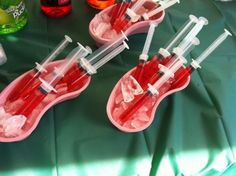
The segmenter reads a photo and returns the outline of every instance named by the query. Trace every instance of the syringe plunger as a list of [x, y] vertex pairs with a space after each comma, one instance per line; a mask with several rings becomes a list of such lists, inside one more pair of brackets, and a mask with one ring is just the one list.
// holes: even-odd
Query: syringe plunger
[[46, 67], [44, 66], [53, 60], [65, 49], [68, 44], [72, 42], [72, 40], [69, 36], [65, 35], [64, 38], [56, 47], [41, 63], [41, 64], [36, 63], [36, 69], [40, 72], [46, 71], [44, 67]]
[[225, 32], [218, 37], [203, 53], [198, 57], [195, 61], [199, 64], [205, 59], [220, 45], [228, 36], [232, 36], [232, 35], [228, 30], [224, 29]]
[[170, 42], [167, 43], [166, 47], [164, 47], [166, 50], [170, 52], [183, 38], [189, 31], [193, 26], [193, 24], [197, 23], [198, 22], [198, 18], [197, 17], [193, 15], [189, 15], [189, 19], [178, 31], [175, 35], [170, 41]]
[[142, 53], [139, 58], [140, 59], [144, 60], [145, 62], [148, 58], [148, 54], [150, 47], [153, 37], [155, 30], [155, 26], [156, 28], [157, 24], [151, 23], [149, 28], [146, 40], [144, 46]]

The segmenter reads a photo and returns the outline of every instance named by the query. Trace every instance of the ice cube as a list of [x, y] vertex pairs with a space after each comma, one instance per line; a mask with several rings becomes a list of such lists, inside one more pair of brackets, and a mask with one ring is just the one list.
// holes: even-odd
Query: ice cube
[[55, 86], [56, 91], [57, 89], [57, 94], [63, 94], [67, 93], [68, 87], [67, 88], [67, 83], [62, 83]]
[[121, 103], [123, 101], [123, 97], [121, 93], [119, 94], [115, 97], [115, 103], [116, 105]]
[[112, 39], [117, 37], [118, 35], [118, 34], [115, 30], [111, 29], [108, 29], [107, 31], [103, 33], [102, 38], [107, 39]]
[[124, 111], [125, 110], [121, 107], [117, 107], [119, 108], [115, 108], [112, 113], [113, 118], [114, 120], [118, 120], [120, 116]]
[[123, 102], [120, 103], [120, 104], [125, 111], [128, 107], [127, 103]]
[[102, 21], [107, 22], [109, 22], [111, 18], [108, 14], [104, 13], [100, 15]]
[[151, 97], [150, 98], [146, 100], [145, 104], [144, 104], [139, 108], [138, 112], [148, 112], [150, 109], [151, 111], [156, 102], [157, 98], [156, 96], [153, 96]]
[[2, 124], [4, 130], [5, 136], [16, 136], [20, 134], [21, 133], [21, 129], [24, 125], [26, 121], [26, 117], [23, 115], [15, 115], [17, 116], [13, 116], [7, 119], [4, 124]]
[[24, 100], [20, 98], [12, 102], [7, 103], [4, 107], [6, 112], [13, 114], [19, 109], [20, 106], [21, 108], [22, 104], [23, 106]]
[[0, 119], [3, 118], [3, 117], [5, 114], [6, 113], [4, 107], [2, 105], [0, 108]]
[[126, 128], [133, 129], [135, 128], [131, 125], [132, 121], [133, 120], [129, 120], [125, 122], [122, 126]]
[[3, 132], [4, 131], [3, 126], [3, 125], [7, 119], [12, 115], [10, 114], [5, 112], [5, 111], [4, 107], [0, 107], [0, 132]]
[[52, 92], [53, 93], [49, 93], [44, 99], [42, 103], [45, 104], [47, 104], [51, 102], [57, 98], [57, 94]]
[[142, 88], [136, 79], [131, 75], [129, 77], [129, 84], [128, 82], [129, 87], [132, 91], [134, 95], [138, 95], [143, 93], [143, 89]]
[[143, 122], [136, 118], [131, 121], [131, 126], [135, 128], [141, 128], [143, 126]]
[[137, 119], [144, 122], [148, 122], [150, 119], [150, 118], [147, 114], [146, 112], [141, 112], [137, 114]]
[[107, 23], [102, 22], [98, 24], [95, 30], [96, 30], [96, 35], [102, 37], [105, 32], [110, 29], [111, 29], [111, 25], [108, 23]]
[[123, 96], [124, 102], [131, 102], [134, 98], [134, 96], [132, 92], [127, 85], [128, 85], [127, 82], [126, 78], [125, 80], [121, 82], [121, 91]]

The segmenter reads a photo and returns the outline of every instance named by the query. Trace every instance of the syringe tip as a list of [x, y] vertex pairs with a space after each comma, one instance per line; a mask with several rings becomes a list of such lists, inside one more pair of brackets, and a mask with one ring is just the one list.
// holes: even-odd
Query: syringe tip
[[225, 33], [230, 36], [232, 36], [232, 34], [226, 29], [224, 29]]
[[72, 39], [67, 35], [64, 36], [67, 41], [71, 43], [72, 41]]
[[190, 13], [189, 18], [192, 22], [197, 23], [199, 21], [197, 17], [191, 14]]
[[199, 17], [199, 20], [204, 22], [204, 25], [208, 25], [208, 20], [204, 17]]

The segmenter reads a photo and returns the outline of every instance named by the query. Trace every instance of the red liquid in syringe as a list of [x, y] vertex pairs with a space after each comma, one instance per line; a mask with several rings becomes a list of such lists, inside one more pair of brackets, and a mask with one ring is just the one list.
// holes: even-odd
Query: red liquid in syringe
[[185, 83], [187, 79], [195, 69], [191, 66], [186, 67], [188, 68], [182, 69], [178, 74], [177, 72], [176, 77], [172, 84], [171, 88], [177, 88], [184, 84], [185, 84]]
[[155, 55], [149, 62], [145, 63], [139, 63], [139, 64], [136, 68], [132, 74], [132, 75], [136, 80], [140, 80], [138, 81], [141, 87], [144, 88], [146, 87], [147, 83], [151, 83], [157, 79], [152, 78], [154, 79], [154, 80], [150, 82], [150, 80], [153, 76], [158, 75], [159, 70], [159, 66], [160, 62], [157, 56]]
[[152, 98], [152, 95], [147, 92], [148, 93], [143, 94], [138, 97], [136, 97], [136, 100], [132, 100], [136, 102], [131, 102], [131, 103], [128, 108], [129, 109], [124, 110], [124, 112], [120, 115], [119, 120], [121, 124], [122, 125], [133, 116], [133, 114], [137, 112], [145, 103], [149, 98]]
[[113, 25], [116, 19], [117, 20], [116, 16], [117, 18], [117, 13], [118, 13], [120, 8], [122, 5], [122, 3], [119, 3], [115, 5], [112, 9], [109, 15], [111, 18], [110, 23], [113, 27]]
[[39, 82], [38, 77], [40, 76], [40, 73], [35, 71], [33, 71], [23, 77], [20, 81], [15, 87], [10, 94], [7, 99], [7, 101], [12, 102], [16, 100], [21, 97], [24, 97], [29, 91], [29, 89], [32, 89], [32, 85], [38, 84], [37, 83], [38, 81], [40, 84], [40, 80]]
[[[118, 11], [116, 15], [116, 19], [121, 19], [122, 17], [123, 16], [124, 16], [126, 11], [128, 10], [126, 9], [130, 7], [132, 3], [122, 3], [122, 4]], [[113, 25], [111, 22], [112, 26], [113, 26]]]
[[27, 117], [29, 117], [29, 116], [33, 111], [43, 100], [47, 95], [47, 93], [40, 87], [30, 94], [30, 95], [25, 101], [24, 99], [24, 104], [16, 111], [15, 115], [23, 115]]
[[130, 24], [130, 19], [127, 18], [129, 17], [126, 17], [122, 19], [117, 21], [116, 24], [115, 22], [113, 26], [112, 26], [114, 30], [118, 33], [122, 32], [120, 31], [125, 31], [128, 26], [129, 22]]
[[84, 69], [80, 68], [78, 69], [80, 69], [78, 73], [77, 71], [77, 75], [75, 80], [74, 78], [73, 80], [74, 81], [69, 84], [68, 85], [68, 89], [69, 91], [73, 91], [83, 86], [85, 82], [90, 76]]

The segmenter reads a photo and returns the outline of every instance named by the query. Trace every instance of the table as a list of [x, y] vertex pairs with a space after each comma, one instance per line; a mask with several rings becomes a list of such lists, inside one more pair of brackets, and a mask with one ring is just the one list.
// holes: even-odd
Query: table
[[[142, 132], [129, 134], [118, 131], [109, 121], [106, 115], [106, 104], [113, 87], [123, 74], [136, 65], [145, 40], [146, 34], [139, 34], [129, 37], [130, 50], [125, 51], [103, 67], [93, 77], [89, 86], [78, 98], [61, 103], [48, 110], [31, 136], [21, 142], [9, 143], [0, 143], [0, 176], [7, 176], [21, 175], [28, 176], [64, 175], [85, 176], [144, 176], [148, 175], [167, 176], [182, 175], [221, 176], [233, 176], [236, 172], [236, 127], [235, 91], [236, 87], [236, 16], [235, 12], [236, 2], [218, 2], [211, 0], [182, 0], [180, 5], [176, 5], [168, 9], [164, 21], [156, 30], [150, 54], [155, 54], [159, 48], [164, 45], [186, 20], [189, 14], [206, 17], [209, 21], [209, 25], [205, 27], [199, 36], [201, 43], [191, 54], [192, 59], [196, 57], [226, 28], [232, 32], [233, 36], [225, 41], [202, 65], [202, 69], [193, 74], [190, 85], [184, 90], [168, 97], [162, 101], [156, 113], [154, 121], [150, 127]], [[27, 26], [21, 31], [15, 34], [0, 37], [0, 41], [5, 48], [8, 58], [8, 62], [0, 68], [0, 87], [1, 91], [17, 77], [26, 71], [34, 67], [34, 62], [42, 60], [57, 44], [66, 33], [75, 40], [96, 49], [95, 43], [89, 35], [88, 30], [89, 22], [98, 11], [91, 8], [83, 0], [73, 0], [73, 13], [62, 19], [49, 19], [40, 12], [39, 1], [27, 1], [26, 5], [29, 13], [29, 21]], [[62, 59], [76, 44], [75, 43], [61, 55]]]

